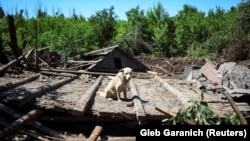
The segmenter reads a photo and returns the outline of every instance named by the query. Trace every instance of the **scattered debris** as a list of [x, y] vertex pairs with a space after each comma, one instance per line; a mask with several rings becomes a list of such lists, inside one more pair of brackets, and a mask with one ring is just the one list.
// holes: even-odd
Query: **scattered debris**
[[[22, 54], [18, 51], [13, 24], [10, 17], [9, 25], [11, 37], [10, 45], [12, 49], [14, 57], [9, 57], [7, 62], [1, 60], [0, 69], [0, 115], [1, 113], [0, 124], [1, 128], [0, 133], [0, 139], [10, 139], [18, 133], [22, 135], [26, 139], [57, 140], [94, 140], [103, 135], [118, 137], [125, 139], [134, 137], [134, 130], [137, 125], [152, 123], [158, 123], [167, 117], [172, 117], [177, 114], [179, 109], [184, 108], [189, 106], [188, 102], [193, 99], [199, 99], [201, 93], [209, 93], [204, 95], [204, 101], [208, 103], [208, 107], [219, 116], [225, 112], [231, 114], [236, 113], [240, 118], [241, 124], [247, 124], [250, 118], [249, 114], [250, 110], [249, 104], [250, 84], [250, 73], [249, 68], [240, 65], [234, 62], [216, 63], [208, 59], [204, 60], [199, 60], [185, 59], [179, 60], [175, 58], [153, 58], [141, 56], [135, 57], [130, 56], [121, 50], [119, 45], [112, 46], [82, 54], [70, 57], [62, 56], [54, 52], [50, 52], [48, 47], [43, 48], [36, 50], [30, 48]], [[134, 70], [128, 91], [128, 99], [121, 102], [107, 100], [96, 95], [96, 91], [104, 89], [110, 80], [110, 77], [114, 76], [118, 70], [124, 67], [129, 67]], [[1, 46], [0, 51], [0, 55], [4, 54]], [[188, 124], [195, 124], [191, 121], [187, 121]]]

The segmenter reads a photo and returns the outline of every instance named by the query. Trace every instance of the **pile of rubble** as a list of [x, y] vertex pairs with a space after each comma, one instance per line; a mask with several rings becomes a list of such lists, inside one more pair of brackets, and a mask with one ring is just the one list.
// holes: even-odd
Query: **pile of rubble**
[[228, 62], [230, 63], [225, 63], [220, 66], [219, 70], [224, 76], [225, 77], [233, 84], [233, 88], [249, 89], [250, 89], [250, 69], [244, 66], [238, 65], [237, 64], [233, 62]]
[[[250, 69], [244, 66], [238, 64], [234, 62], [228, 62], [219, 64], [207, 59], [205, 64], [202, 67], [189, 65], [185, 67], [184, 74], [184, 75], [188, 81], [191, 81], [195, 83], [198, 83], [201, 89], [213, 91], [216, 94], [220, 94], [222, 99], [228, 99], [228, 100], [232, 106], [233, 110], [239, 115], [241, 122], [243, 122], [247, 123], [247, 121], [243, 118], [246, 117], [250, 117], [249, 115], [250, 109]], [[237, 105], [244, 105], [244, 108], [242, 108]], [[241, 98], [241, 101], [237, 100]], [[245, 116], [242, 115], [245, 114]]]

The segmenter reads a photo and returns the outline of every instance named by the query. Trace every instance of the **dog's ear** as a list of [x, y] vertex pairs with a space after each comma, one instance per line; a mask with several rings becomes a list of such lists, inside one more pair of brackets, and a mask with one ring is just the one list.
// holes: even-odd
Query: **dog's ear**
[[119, 72], [124, 72], [124, 69], [120, 69]]

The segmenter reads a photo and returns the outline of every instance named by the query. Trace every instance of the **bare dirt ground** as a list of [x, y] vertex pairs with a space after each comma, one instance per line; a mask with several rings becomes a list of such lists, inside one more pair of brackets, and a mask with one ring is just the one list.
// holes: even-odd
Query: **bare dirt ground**
[[205, 60], [191, 59], [185, 59], [169, 58], [151, 57], [147, 57], [139, 56], [135, 58], [145, 65], [151, 70], [165, 75], [166, 74], [172, 75], [177, 74], [182, 74], [184, 70], [184, 67], [189, 64], [192, 65], [201, 66], [205, 64], [206, 62]]

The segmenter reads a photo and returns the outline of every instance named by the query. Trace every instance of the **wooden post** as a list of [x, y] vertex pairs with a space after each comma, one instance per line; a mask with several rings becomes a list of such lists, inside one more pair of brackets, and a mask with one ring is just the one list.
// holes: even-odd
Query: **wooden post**
[[237, 106], [234, 102], [234, 101], [228, 92], [227, 91], [224, 93], [229, 102], [233, 109], [235, 113], [239, 116], [240, 122], [241, 124], [246, 125], [248, 124], [245, 118], [240, 111]]
[[11, 82], [1, 85], [0, 86], [0, 92], [4, 92], [10, 90], [8, 89], [13, 89], [19, 86], [32, 81], [36, 80], [40, 75], [39, 74], [35, 74], [28, 77], [23, 79], [16, 82], [15, 83]]
[[101, 82], [103, 78], [102, 74], [101, 76], [99, 76], [97, 80], [95, 82], [86, 92], [82, 94], [82, 96], [76, 103], [73, 108], [72, 114], [76, 116], [83, 116], [85, 113], [87, 109], [88, 105], [95, 95], [98, 88], [101, 83]]
[[14, 20], [13, 16], [8, 15], [7, 18], [8, 29], [9, 31], [11, 42], [10, 40], [9, 46], [10, 46], [12, 50], [14, 55], [15, 55], [16, 58], [20, 56], [21, 54], [18, 50], [18, 45], [16, 35], [16, 31], [15, 27]]
[[129, 82], [131, 93], [133, 98], [134, 97], [138, 97], [138, 98], [134, 98], [133, 100], [134, 104], [134, 109], [136, 113], [137, 120], [139, 123], [139, 125], [144, 121], [146, 120], [146, 115], [140, 99], [137, 99], [139, 98], [139, 94], [138, 93], [136, 89], [136, 87], [133, 81], [133, 80], [132, 78]]
[[103, 129], [101, 126], [96, 126], [92, 132], [89, 138], [88, 137], [88, 141], [96, 141], [98, 137], [101, 133]]
[[0, 131], [0, 139], [2, 139], [18, 130], [19, 129], [25, 126], [25, 125], [33, 120], [39, 116], [42, 112], [40, 110], [36, 109], [35, 109], [31, 111], [25, 115], [21, 117], [11, 124], [3, 129], [3, 130]]

